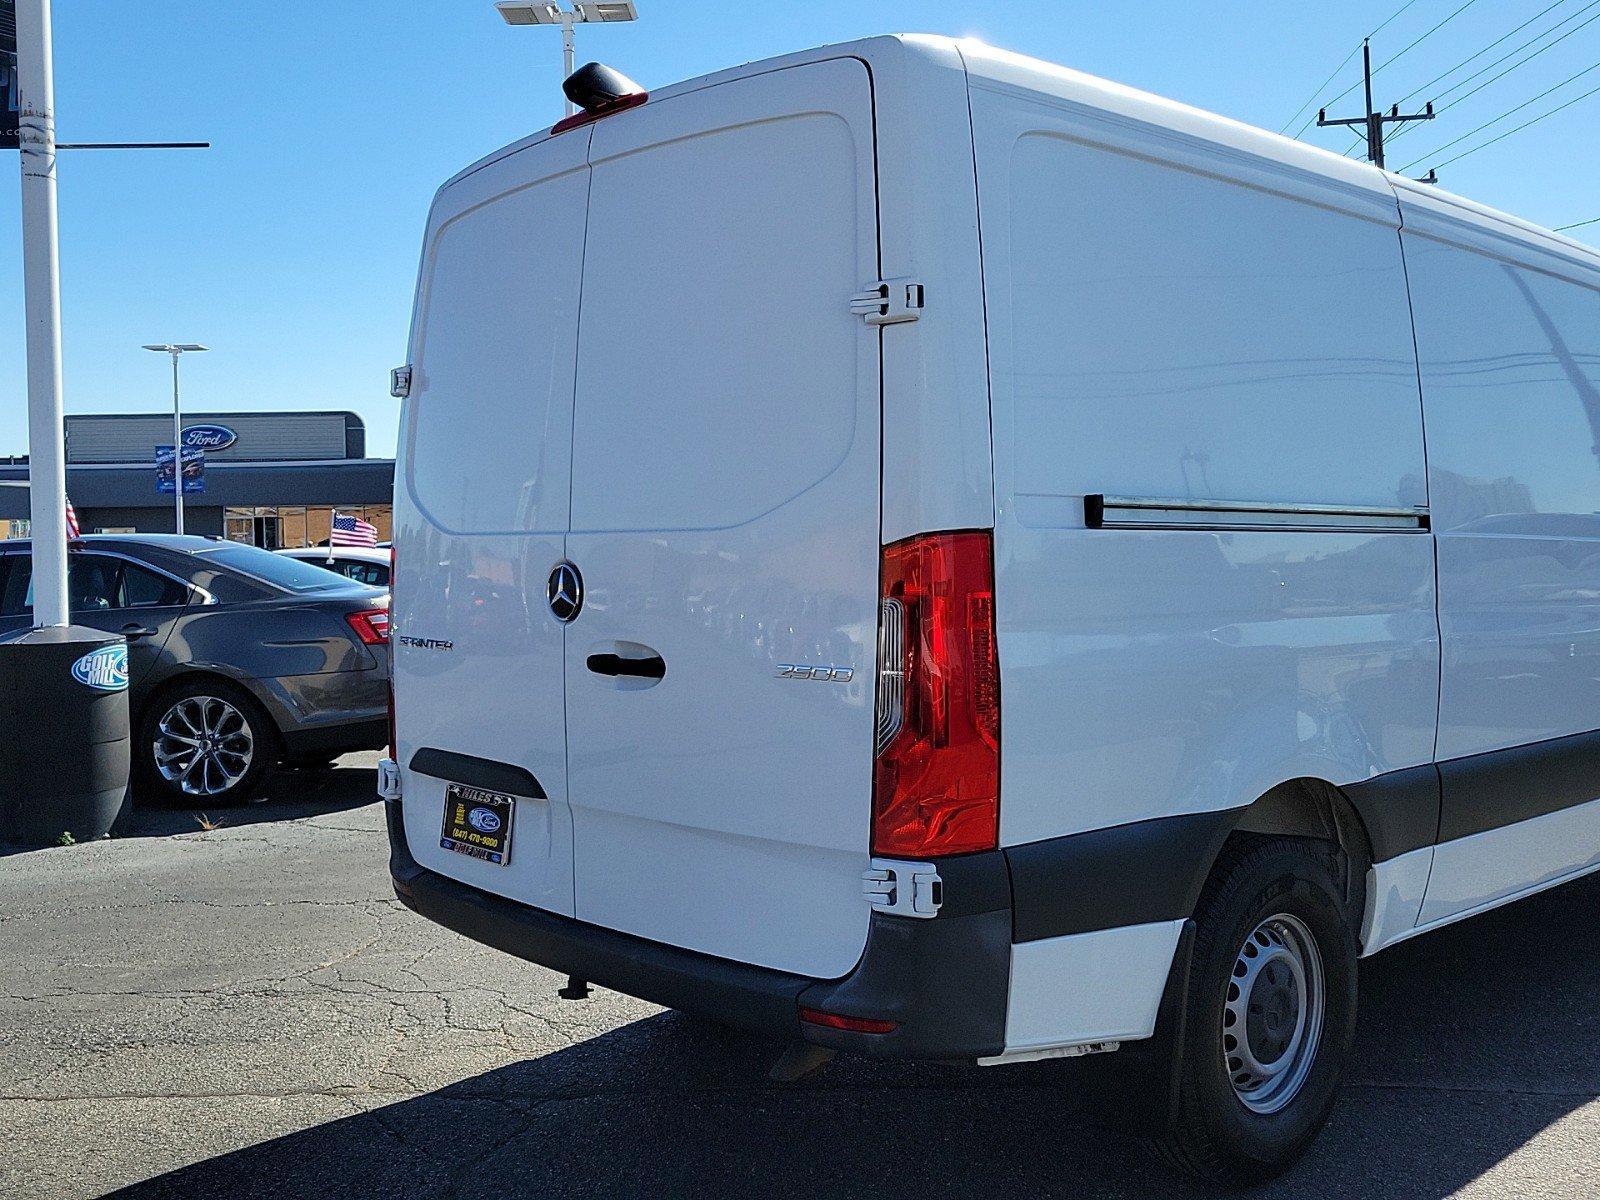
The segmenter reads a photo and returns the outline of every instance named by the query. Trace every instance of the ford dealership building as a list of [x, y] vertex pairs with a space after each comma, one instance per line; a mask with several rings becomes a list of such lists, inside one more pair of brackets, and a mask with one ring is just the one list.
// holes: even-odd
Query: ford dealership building
[[[394, 460], [365, 457], [365, 426], [355, 413], [339, 411], [184, 414], [184, 444], [204, 451], [204, 492], [184, 496], [185, 532], [223, 536], [273, 549], [317, 544], [327, 539], [333, 511], [354, 513], [378, 527], [380, 540], [389, 538]], [[171, 532], [174, 528], [174, 497], [158, 492], [154, 448], [172, 442], [172, 414], [69, 415], [65, 419], [68, 492], [83, 532]], [[26, 534], [29, 511], [28, 489], [3, 484], [27, 479], [26, 459], [0, 459], [0, 536]]]

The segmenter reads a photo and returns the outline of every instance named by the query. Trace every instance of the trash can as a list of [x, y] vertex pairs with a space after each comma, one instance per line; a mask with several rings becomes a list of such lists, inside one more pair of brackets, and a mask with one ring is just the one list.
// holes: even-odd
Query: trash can
[[130, 761], [127, 644], [123, 637], [90, 628], [70, 626], [34, 629], [0, 638], [0, 842], [30, 846], [56, 845], [65, 834], [80, 842], [107, 834], [127, 802]]

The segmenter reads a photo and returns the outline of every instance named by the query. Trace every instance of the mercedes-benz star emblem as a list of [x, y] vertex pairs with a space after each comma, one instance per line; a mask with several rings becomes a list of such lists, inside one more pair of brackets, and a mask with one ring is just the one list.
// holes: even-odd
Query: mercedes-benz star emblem
[[576, 618], [582, 608], [583, 598], [582, 578], [576, 567], [569, 562], [561, 562], [552, 571], [547, 584], [547, 597], [550, 610], [560, 622], [569, 623]]

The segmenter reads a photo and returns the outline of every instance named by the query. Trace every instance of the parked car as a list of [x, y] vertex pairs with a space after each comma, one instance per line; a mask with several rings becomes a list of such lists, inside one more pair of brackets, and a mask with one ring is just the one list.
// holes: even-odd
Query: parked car
[[[91, 535], [73, 543], [69, 555], [69, 597], [73, 622], [127, 636], [134, 764], [139, 784], [167, 797], [218, 803], [242, 799], [259, 786], [274, 763], [311, 764], [383, 745], [386, 733], [388, 596], [384, 591], [350, 582], [318, 567], [235, 542], [202, 537], [153, 535]], [[28, 541], [0, 542], [0, 633], [31, 624], [32, 566]]]
[[391, 561], [388, 549], [342, 546], [338, 547], [311, 547], [280, 549], [276, 553], [323, 567], [364, 585], [387, 588], [390, 580]]
[[478, 162], [440, 189], [425, 233], [396, 476], [395, 743], [383, 770], [396, 893], [422, 915], [567, 975], [828, 1050], [993, 1064], [1118, 1051], [1150, 1090], [1168, 1151], [1196, 1173], [1241, 1183], [1283, 1171], [1324, 1125], [1352, 1052], [1358, 957], [1600, 868], [1600, 495], [1594, 365], [1600, 352], [1600, 253], [1378, 168], [1065, 69], [962, 41], [886, 37], [797, 54], [607, 103]]

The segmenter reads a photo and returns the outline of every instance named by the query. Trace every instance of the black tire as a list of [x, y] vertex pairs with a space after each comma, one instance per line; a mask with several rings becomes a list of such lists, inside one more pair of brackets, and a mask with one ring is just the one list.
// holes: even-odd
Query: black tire
[[[268, 716], [247, 692], [226, 680], [205, 676], [182, 681], [155, 694], [146, 705], [139, 722], [138, 739], [133, 749], [137, 775], [146, 792], [168, 803], [189, 807], [236, 804], [249, 798], [263, 785], [279, 754], [277, 731]], [[171, 717], [175, 709], [192, 714], [198, 708], [216, 718], [221, 736], [215, 742], [219, 752], [212, 765], [200, 764], [201, 774], [209, 773], [206, 783], [196, 787], [192, 771], [188, 787], [168, 775], [181, 773], [183, 759], [164, 772], [158, 754], [158, 744], [165, 743], [169, 751], [174, 748], [171, 738], [163, 739], [162, 721], [168, 721], [168, 731], [187, 736], [185, 722]], [[247, 760], [238, 756], [247, 739], [249, 752]], [[225, 714], [222, 705], [237, 716], [237, 722]]]
[[[1288, 837], [1249, 839], [1230, 845], [1206, 886], [1196, 913], [1196, 926], [1171, 1122], [1158, 1144], [1173, 1164], [1201, 1179], [1232, 1185], [1257, 1184], [1279, 1175], [1298, 1160], [1326, 1123], [1342, 1082], [1355, 1028], [1357, 987], [1357, 919], [1343, 893], [1344, 863], [1340, 850], [1328, 843]], [[1316, 1004], [1300, 1005], [1298, 988], [1319, 970], [1323, 997], [1320, 1034], [1313, 1043], [1307, 1036]], [[1237, 1034], [1243, 1029], [1246, 1043], [1242, 1058]], [[1241, 995], [1235, 978], [1247, 981], [1248, 992]]]

